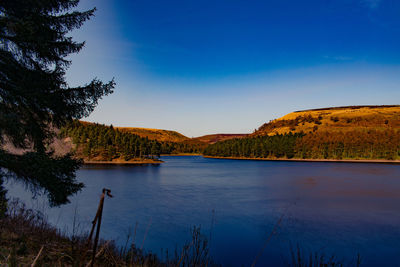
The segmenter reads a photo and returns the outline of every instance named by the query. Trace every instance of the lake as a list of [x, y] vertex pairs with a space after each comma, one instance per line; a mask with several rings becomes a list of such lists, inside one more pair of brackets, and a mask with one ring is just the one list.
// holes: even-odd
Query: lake
[[[265, 245], [256, 266], [287, 266], [290, 261], [291, 250], [296, 250], [298, 246], [308, 258], [310, 252], [333, 256], [349, 265], [354, 265], [359, 252], [363, 266], [400, 266], [400, 165], [356, 163], [292, 162], [210, 159], [199, 156], [164, 156], [162, 165], [122, 166], [84, 166], [76, 175], [86, 186], [80, 193], [72, 198], [72, 202], [59, 208], [48, 208], [41, 197], [33, 201], [20, 184], [7, 183], [10, 195], [20, 197], [30, 206], [43, 210], [53, 224], [71, 233], [74, 217], [78, 223], [76, 228], [80, 231], [88, 231], [96, 211], [102, 187], [110, 188], [115, 198], [105, 200], [101, 237], [115, 239], [119, 245], [124, 245], [129, 232], [133, 234], [136, 227], [135, 243], [138, 247], [162, 255], [166, 249], [172, 252], [191, 239], [190, 228], [199, 225], [202, 231], [210, 240], [210, 250], [214, 260], [227, 266], [250, 266]], [[275, 226], [277, 232], [270, 236]]]

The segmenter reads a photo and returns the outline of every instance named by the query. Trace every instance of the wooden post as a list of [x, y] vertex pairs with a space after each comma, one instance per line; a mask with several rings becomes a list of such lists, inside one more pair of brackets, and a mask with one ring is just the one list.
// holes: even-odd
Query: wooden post
[[94, 241], [92, 255], [92, 259], [90, 265], [92, 267], [94, 266], [94, 264], [96, 256], [96, 252], [99, 236], [101, 224], [103, 208], [104, 204], [105, 195], [109, 196], [110, 198], [114, 197], [111, 194], [111, 190], [109, 189], [103, 188], [102, 193], [97, 211], [94, 219], [92, 223], [92, 227], [88, 240], [88, 245], [91, 242], [95, 226], [97, 225], [96, 235]]

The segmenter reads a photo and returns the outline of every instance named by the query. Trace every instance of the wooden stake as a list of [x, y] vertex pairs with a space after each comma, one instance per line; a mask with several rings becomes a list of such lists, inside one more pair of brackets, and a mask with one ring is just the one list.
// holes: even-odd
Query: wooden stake
[[96, 234], [93, 246], [92, 257], [92, 259], [89, 266], [93, 267], [94, 265], [95, 260], [96, 256], [96, 252], [99, 236], [101, 224], [103, 208], [104, 204], [105, 195], [106, 195], [111, 198], [113, 197], [111, 194], [111, 190], [109, 189], [103, 188], [102, 193], [97, 211], [94, 219], [92, 223], [92, 227], [88, 240], [88, 245], [91, 242], [95, 226], [97, 225]]
[[44, 245], [43, 245], [40, 250], [36, 257], [35, 258], [32, 264], [31, 263], [31, 267], [34, 267], [36, 264], [44, 248]]

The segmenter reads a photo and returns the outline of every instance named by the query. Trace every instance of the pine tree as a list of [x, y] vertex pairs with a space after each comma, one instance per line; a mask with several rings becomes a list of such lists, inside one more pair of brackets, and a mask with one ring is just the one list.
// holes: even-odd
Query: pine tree
[[[81, 27], [84, 22], [94, 15], [95, 8], [84, 12], [72, 11], [78, 4], [80, 0], [44, 0], [36, 1], [14, 0], [1, 0], [0, 5], [0, 179], [18, 179], [24, 182], [34, 192], [44, 191], [48, 197], [51, 205], [58, 205], [68, 202], [68, 197], [81, 189], [84, 185], [76, 181], [75, 173], [81, 163], [68, 155], [61, 157], [56, 157], [46, 150], [46, 145], [54, 138], [53, 128], [60, 127], [74, 119], [79, 119], [90, 114], [93, 110], [102, 96], [112, 93], [114, 86], [114, 80], [104, 83], [96, 79], [85, 85], [73, 88], [69, 87], [65, 79], [65, 73], [71, 62], [66, 59], [68, 55], [79, 52], [85, 44], [76, 42], [72, 38], [67, 36], [70, 31]], [[20, 155], [11, 154], [2, 147], [5, 142], [11, 142], [15, 147], [25, 149], [31, 148], [31, 151]]]
[[7, 200], [6, 195], [7, 191], [5, 189], [3, 185], [3, 181], [0, 177], [0, 219], [4, 217], [7, 211]]

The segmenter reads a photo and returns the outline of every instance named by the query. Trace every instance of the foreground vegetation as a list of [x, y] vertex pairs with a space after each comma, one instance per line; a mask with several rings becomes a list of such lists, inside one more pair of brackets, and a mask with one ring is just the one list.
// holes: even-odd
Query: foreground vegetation
[[[9, 203], [7, 213], [0, 217], [0, 266], [91, 266], [93, 242], [88, 242], [88, 234], [78, 234], [75, 228], [71, 237], [48, 223], [42, 213], [27, 208], [17, 200]], [[145, 252], [134, 243], [135, 236], [128, 236], [125, 247], [117, 247], [113, 240], [101, 240], [95, 255], [95, 266], [122, 266], [131, 267], [135, 266], [160, 267], [205, 267], [222, 266], [215, 263], [210, 255], [208, 240], [201, 232], [200, 228], [193, 227], [191, 239], [180, 248], [171, 253], [167, 251], [161, 257], [150, 252]], [[334, 267], [344, 266], [342, 262], [333, 256], [328, 257], [320, 253], [305, 254], [300, 247], [290, 250], [290, 255], [286, 263], [288, 266], [305, 267], [321, 267], [325, 266]], [[358, 256], [355, 262], [347, 266], [360, 266], [362, 259]], [[258, 255], [251, 266], [257, 266]]]
[[[92, 258], [92, 243], [87, 241], [88, 234], [75, 234], [69, 236], [49, 224], [42, 213], [28, 209], [23, 205], [17, 201], [9, 202], [8, 212], [0, 220], [0, 266], [20, 266], [54, 266], [89, 266]], [[180, 266], [197, 266], [201, 267], [210, 266], [220, 266], [213, 262], [210, 256], [207, 238], [201, 234], [200, 228], [193, 228], [192, 233], [192, 239], [181, 248], [172, 253], [163, 255], [162, 259], [154, 254], [145, 252], [136, 246], [131, 237], [127, 236], [127, 242], [125, 247], [117, 247], [113, 241], [109, 240], [102, 240], [95, 254], [95, 266], [146, 266], [150, 267], [157, 266], [167, 267]]]

